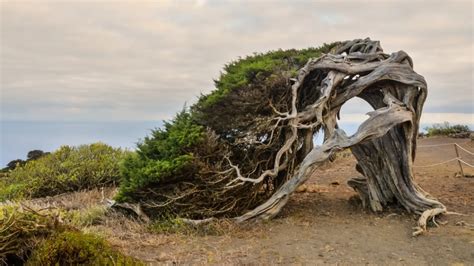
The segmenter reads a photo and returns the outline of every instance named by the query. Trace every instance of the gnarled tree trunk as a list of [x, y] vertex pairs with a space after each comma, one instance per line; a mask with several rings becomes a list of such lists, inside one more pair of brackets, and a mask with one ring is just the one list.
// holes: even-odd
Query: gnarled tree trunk
[[[298, 56], [305, 55], [294, 51], [280, 51], [264, 56], [258, 55], [230, 65], [227, 69], [234, 73], [225, 79], [229, 87], [223, 87], [202, 98], [192, 109], [188, 123], [207, 130], [202, 140], [170, 155], [156, 154], [143, 155], [145, 163], [141, 162], [130, 164], [139, 167], [133, 172], [155, 181], [145, 186], [132, 189], [129, 194], [141, 207], [134, 212], [154, 215], [166, 210], [186, 218], [233, 217], [239, 222], [251, 219], [268, 219], [277, 215], [295, 190], [308, 179], [312, 171], [341, 150], [350, 149], [358, 161], [357, 168], [361, 176], [350, 180], [348, 184], [358, 192], [364, 206], [374, 211], [381, 211], [391, 204], [398, 204], [408, 211], [421, 215], [417, 234], [425, 230], [427, 220], [447, 211], [444, 205], [429, 196], [413, 182], [412, 164], [415, 157], [416, 141], [422, 109], [427, 93], [427, 85], [425, 79], [414, 71], [412, 59], [403, 51], [385, 55], [378, 41], [358, 39], [324, 46], [319, 51], [331, 52], [310, 60], [299, 71], [295, 80], [289, 78], [294, 72]], [[374, 108], [367, 119], [353, 136], [347, 136], [337, 123], [342, 105], [353, 97], [362, 98]], [[170, 174], [157, 166], [172, 165], [184, 156], [193, 158], [193, 166]], [[271, 70], [252, 69], [253, 64], [263, 58], [273, 64], [266, 62]], [[324, 141], [322, 145], [313, 146], [312, 137], [319, 131], [324, 131]], [[165, 147], [177, 139], [172, 139], [158, 145]], [[160, 138], [167, 140], [167, 134], [159, 134]], [[239, 85], [244, 75], [246, 81]], [[160, 164], [164, 157], [167, 164]]]
[[[335, 54], [328, 54], [308, 62], [304, 68], [300, 70], [298, 78], [292, 86], [293, 98], [302, 90], [318, 90], [321, 96], [316, 102], [300, 112], [289, 113], [281, 118], [291, 120], [290, 125], [297, 129], [310, 128], [313, 134], [323, 127], [326, 139], [322, 145], [313, 147], [307, 142], [301, 143], [306, 154], [295, 175], [283, 185], [263, 204], [236, 219], [238, 221], [253, 219], [268, 219], [274, 217], [287, 202], [290, 195], [296, 188], [307, 180], [312, 170], [327, 160], [333, 153], [349, 148], [358, 161], [357, 168], [362, 177], [352, 179], [347, 183], [359, 193], [364, 205], [375, 211], [381, 211], [390, 204], [398, 204], [404, 207], [407, 211], [420, 214], [419, 229], [415, 235], [426, 229], [426, 223], [428, 219], [446, 211], [445, 206], [425, 193], [413, 180], [412, 164], [415, 157], [416, 141], [422, 109], [427, 93], [427, 86], [424, 78], [414, 71], [412, 60], [405, 52], [401, 51], [388, 55], [383, 53], [378, 42], [366, 39], [346, 42]], [[352, 97], [359, 97], [367, 101], [375, 110], [369, 114], [370, 118], [362, 124], [354, 135], [348, 137], [337, 125], [337, 117], [342, 105]], [[308, 81], [321, 73], [326, 76], [318, 85]]]

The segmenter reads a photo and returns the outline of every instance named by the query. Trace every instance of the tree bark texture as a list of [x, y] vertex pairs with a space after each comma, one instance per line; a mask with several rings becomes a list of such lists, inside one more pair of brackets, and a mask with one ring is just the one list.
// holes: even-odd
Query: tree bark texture
[[[303, 143], [305, 155], [294, 176], [281, 186], [265, 203], [237, 218], [239, 222], [251, 219], [269, 219], [278, 214], [296, 188], [307, 180], [313, 170], [327, 160], [332, 154], [345, 149], [350, 149], [357, 160], [357, 169], [362, 176], [349, 180], [348, 184], [356, 190], [365, 206], [376, 212], [384, 210], [388, 205], [395, 204], [403, 206], [407, 211], [420, 215], [419, 226], [416, 235], [426, 229], [427, 220], [432, 219], [438, 214], [446, 212], [445, 206], [422, 190], [414, 181], [412, 166], [415, 158], [416, 140], [423, 105], [427, 95], [427, 85], [425, 79], [414, 71], [412, 59], [403, 50], [389, 55], [382, 52], [379, 42], [366, 39], [345, 42], [334, 54], [327, 54], [319, 58], [311, 60], [300, 71], [292, 87], [294, 96], [301, 90], [318, 90], [321, 96], [316, 102], [303, 110], [287, 114], [281, 118], [293, 120], [292, 126], [297, 129], [308, 128], [313, 134], [322, 127], [325, 133], [324, 144], [314, 147], [310, 144]], [[367, 120], [362, 123], [354, 135], [348, 136], [337, 126], [337, 119], [341, 106], [352, 97], [360, 97], [369, 103], [374, 109]], [[318, 85], [309, 81], [317, 75], [326, 75]]]

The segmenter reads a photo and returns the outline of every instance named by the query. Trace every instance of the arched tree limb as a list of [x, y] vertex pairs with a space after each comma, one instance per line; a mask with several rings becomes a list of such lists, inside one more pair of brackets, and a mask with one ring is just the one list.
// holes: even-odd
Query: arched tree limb
[[[312, 60], [302, 69], [294, 86], [303, 86], [305, 78], [315, 71], [328, 71], [325, 79], [321, 82], [320, 97], [313, 105], [298, 114], [300, 128], [315, 128], [320, 125], [325, 126], [326, 139], [322, 146], [314, 147], [306, 156], [300, 165], [295, 176], [290, 179], [264, 203], [248, 213], [236, 218], [239, 222], [251, 219], [268, 219], [277, 215], [288, 200], [290, 195], [296, 188], [307, 180], [312, 169], [319, 166], [335, 152], [349, 147], [358, 161], [358, 168], [364, 177], [352, 180], [348, 183], [359, 193], [364, 205], [375, 211], [382, 211], [388, 204], [401, 204], [407, 211], [421, 214], [415, 236], [426, 230], [427, 221], [435, 216], [446, 212], [445, 206], [428, 195], [413, 182], [412, 163], [415, 155], [416, 139], [422, 107], [426, 96], [426, 83], [423, 77], [414, 72], [412, 60], [405, 52], [401, 51], [388, 56], [382, 53], [378, 43], [363, 40], [362, 44], [356, 41], [353, 47], [347, 44], [348, 54], [345, 49], [340, 50], [340, 55], [328, 55]], [[344, 133], [338, 129], [335, 114], [345, 102], [354, 97], [360, 97], [370, 103], [376, 111], [369, 113], [370, 118], [362, 124], [356, 134], [347, 138]], [[347, 75], [357, 75], [356, 82], [343, 86], [341, 78]], [[364, 52], [352, 52], [358, 49], [365, 49]], [[305, 127], [304, 122], [313, 122]]]
[[[205, 219], [211, 217], [234, 217], [239, 222], [254, 219], [269, 219], [278, 214], [296, 188], [307, 180], [313, 170], [327, 160], [331, 160], [336, 152], [350, 148], [358, 162], [357, 169], [362, 176], [349, 180], [348, 184], [355, 189], [362, 199], [364, 206], [374, 211], [382, 211], [388, 206], [394, 204], [401, 206], [410, 212], [420, 215], [419, 228], [425, 231], [427, 222], [435, 216], [446, 212], [445, 206], [431, 197], [414, 182], [412, 167], [416, 151], [416, 138], [423, 106], [427, 93], [427, 85], [425, 79], [413, 70], [413, 60], [403, 51], [387, 54], [383, 52], [379, 42], [368, 39], [358, 39], [337, 44], [317, 58], [310, 59], [298, 72], [297, 76], [293, 77], [295, 62], [299, 60], [292, 53], [280, 52], [272, 54], [271, 61], [278, 57], [279, 63], [272, 66], [270, 71], [248, 70], [248, 66], [261, 57], [244, 59], [245, 65], [231, 64], [229, 70], [245, 73], [246, 84], [221, 88], [209, 98], [204, 97], [203, 102], [193, 107], [193, 123], [207, 130], [199, 144], [184, 148], [176, 153], [192, 154], [193, 162], [189, 168], [183, 169], [146, 187], [133, 190], [132, 196], [149, 216], [162, 211], [169, 211], [190, 219]], [[339, 128], [338, 121], [341, 107], [355, 96], [368, 102], [374, 110], [354, 135], [348, 136]], [[311, 138], [320, 131], [324, 131], [324, 144], [314, 147]], [[149, 163], [155, 165], [154, 153]]]

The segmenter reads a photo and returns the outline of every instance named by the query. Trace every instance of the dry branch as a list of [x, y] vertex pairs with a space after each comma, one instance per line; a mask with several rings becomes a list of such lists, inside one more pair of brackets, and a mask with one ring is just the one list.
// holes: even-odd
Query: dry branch
[[[191, 219], [206, 219], [210, 217], [233, 216], [239, 222], [251, 219], [269, 219], [278, 214], [297, 187], [305, 182], [313, 170], [340, 151], [350, 149], [358, 161], [357, 168], [362, 176], [347, 182], [359, 193], [364, 205], [374, 211], [382, 211], [389, 205], [396, 204], [404, 207], [407, 211], [421, 215], [418, 226], [421, 232], [425, 230], [427, 221], [438, 215], [446, 212], [445, 206], [425, 193], [413, 180], [412, 165], [415, 157], [416, 141], [422, 109], [427, 93], [426, 80], [413, 70], [413, 60], [402, 50], [389, 55], [384, 53], [379, 42], [368, 39], [358, 39], [342, 43], [331, 52], [310, 60], [300, 69], [296, 78], [291, 78], [282, 71], [259, 82], [259, 75], [255, 76], [255, 83], [228, 92], [218, 103], [208, 107], [195, 107], [200, 124], [208, 129], [205, 140], [198, 148], [192, 151], [196, 158], [194, 163], [200, 170], [191, 179], [173, 180], [161, 184], [156, 188], [137, 192], [144, 199], [153, 198], [141, 203], [143, 212], [149, 214], [162, 210], [172, 211]], [[337, 125], [342, 104], [357, 96], [368, 102], [374, 109], [353, 136], [349, 136]], [[324, 132], [324, 144], [313, 147], [313, 137], [320, 130]]]

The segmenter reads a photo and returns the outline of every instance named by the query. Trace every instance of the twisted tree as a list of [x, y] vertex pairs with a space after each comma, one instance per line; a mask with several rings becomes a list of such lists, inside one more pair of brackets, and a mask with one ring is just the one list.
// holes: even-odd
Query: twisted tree
[[[402, 206], [409, 212], [420, 214], [418, 233], [426, 229], [427, 220], [447, 211], [445, 206], [425, 193], [413, 180], [412, 164], [415, 158], [416, 140], [422, 108], [427, 94], [427, 85], [423, 77], [414, 71], [412, 59], [403, 51], [385, 55], [378, 41], [358, 39], [324, 46], [316, 49], [280, 51], [245, 58], [227, 65], [216, 85], [217, 89], [210, 94], [201, 96], [198, 103], [178, 114], [173, 121], [166, 123], [165, 128], [156, 130], [139, 145], [138, 153], [126, 159], [122, 171], [124, 178], [117, 200], [122, 203], [137, 203], [139, 212], [151, 216], [172, 212], [183, 217], [198, 219], [212, 217], [229, 216], [240, 222], [252, 219], [269, 219], [278, 214], [296, 188], [307, 180], [313, 170], [339, 151], [349, 148], [357, 159], [357, 170], [362, 175], [347, 182], [358, 192], [364, 206], [374, 211], [382, 211], [387, 205], [396, 204]], [[342, 105], [353, 97], [362, 98], [374, 108], [366, 121], [362, 123], [354, 135], [348, 136], [337, 124]], [[313, 137], [320, 131], [324, 132], [324, 144], [313, 146]]]

